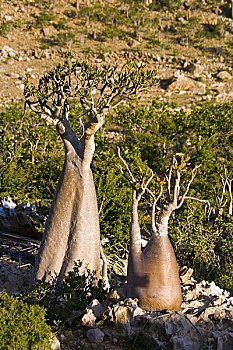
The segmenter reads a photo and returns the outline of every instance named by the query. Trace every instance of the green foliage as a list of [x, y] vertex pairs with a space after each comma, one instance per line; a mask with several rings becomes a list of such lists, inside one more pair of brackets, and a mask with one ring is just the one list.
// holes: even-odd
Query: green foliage
[[155, 2], [157, 3], [155, 4], [152, 5], [153, 10], [155, 8], [162, 8], [164, 7], [170, 9], [174, 9], [172, 10], [180, 8], [180, 6], [182, 6], [184, 1], [182, 0], [178, 0], [174, 1], [170, 0], [160, 0]]
[[44, 282], [38, 282], [35, 288], [20, 297], [29, 304], [38, 304], [46, 308], [46, 316], [49, 323], [56, 326], [62, 326], [77, 311], [82, 311], [93, 299], [104, 300], [105, 292], [100, 281], [96, 286], [95, 277], [95, 273], [86, 267], [84, 275], [79, 272], [82, 265], [80, 261], [75, 262], [73, 270], [69, 272], [60, 285], [56, 287], [56, 280], [51, 285]]
[[132, 342], [131, 340], [133, 350], [150, 350], [155, 349], [153, 350], [158, 350], [162, 349], [158, 344], [154, 338], [148, 334], [144, 332], [140, 332], [138, 333], [132, 337]]
[[122, 30], [118, 28], [116, 27], [118, 26], [115, 26], [111, 28], [107, 28], [101, 32], [101, 37], [104, 38], [108, 38], [112, 39], [113, 38], [120, 39], [124, 39], [125, 37], [125, 32]]
[[[170, 223], [170, 233], [178, 258], [186, 265], [194, 267], [196, 278], [214, 279], [220, 286], [232, 291], [232, 234], [232, 215], [228, 215], [231, 201], [229, 190], [226, 187], [224, 192], [224, 180], [232, 178], [231, 120], [232, 111], [232, 104], [214, 105], [208, 105], [188, 113], [178, 111], [171, 105], [164, 105], [154, 101], [148, 108], [139, 107], [122, 109], [111, 122], [124, 127], [124, 133], [121, 140], [122, 147], [132, 147], [140, 149], [141, 156], [156, 173], [160, 176], [166, 172], [173, 154], [180, 153], [188, 155], [190, 167], [203, 163], [194, 181], [190, 192], [190, 196], [210, 201], [205, 204], [193, 201], [187, 201], [185, 205], [176, 212]], [[181, 191], [184, 191], [189, 175], [188, 171], [182, 172]], [[144, 205], [145, 221], [148, 214], [148, 205]], [[144, 237], [149, 236], [145, 228], [141, 231]], [[133, 152], [131, 162], [134, 163]], [[146, 227], [150, 229], [147, 223]]]
[[101, 5], [97, 2], [92, 5], [88, 6], [80, 6], [79, 16], [89, 22], [97, 22], [102, 24], [101, 38], [110, 38], [123, 39], [130, 34], [131, 36], [135, 33], [135, 29], [143, 28], [146, 29], [147, 27], [147, 21], [144, 20], [144, 16], [146, 16], [145, 9], [142, 1], [124, 1], [124, 3], [119, 6], [114, 6], [110, 4]]
[[45, 11], [41, 11], [39, 16], [37, 17], [35, 25], [36, 28], [42, 28], [49, 25], [53, 24], [56, 18], [55, 14], [54, 14], [50, 11], [51, 12]]
[[47, 9], [51, 8], [52, 5], [53, 7], [54, 2], [51, 0], [36, 0], [34, 1], [36, 6], [41, 9]]
[[74, 32], [69, 30], [67, 30], [58, 33], [54, 40], [56, 44], [56, 45], [61, 46], [65, 46], [70, 43], [75, 41], [75, 38], [76, 36]]
[[15, 201], [26, 202], [34, 202], [41, 207], [44, 208], [50, 204], [52, 197], [54, 193], [57, 181], [62, 165], [62, 154], [61, 143], [57, 138], [56, 131], [45, 127], [43, 121], [34, 117], [29, 113], [24, 114], [21, 107], [14, 105], [0, 112], [0, 197], [7, 197], [10, 195]]
[[68, 99], [76, 99], [81, 104], [84, 115], [92, 115], [92, 117], [99, 115], [104, 115], [110, 109], [118, 105], [120, 101], [130, 99], [134, 96], [157, 82], [154, 70], [146, 70], [143, 65], [133, 62], [126, 64], [120, 68], [116, 66], [111, 67], [107, 65], [102, 66], [90, 65], [84, 62], [74, 61], [69, 56], [63, 64], [58, 64], [55, 68], [44, 75], [39, 81], [37, 86], [33, 85], [26, 78], [24, 93], [27, 105], [38, 114], [42, 114], [48, 117], [55, 119], [61, 116], [63, 109], [68, 107]]
[[52, 338], [52, 333], [50, 328], [45, 321], [45, 310], [41, 307], [37, 305], [28, 305], [16, 297], [10, 296], [6, 293], [0, 293], [0, 350], [45, 350]]
[[1, 20], [0, 25], [0, 36], [5, 37], [7, 36], [9, 32], [13, 29], [14, 25], [12, 21], [9, 21]]
[[60, 20], [56, 22], [58, 23], [54, 23], [54, 27], [58, 30], [60, 31], [61, 30], [67, 30], [69, 29], [68, 20], [66, 19], [60, 19]]
[[219, 22], [216, 24], [207, 24], [203, 25], [203, 29], [201, 33], [200, 32], [200, 36], [205, 37], [209, 39], [220, 39], [223, 37], [224, 33], [224, 27], [223, 23]]

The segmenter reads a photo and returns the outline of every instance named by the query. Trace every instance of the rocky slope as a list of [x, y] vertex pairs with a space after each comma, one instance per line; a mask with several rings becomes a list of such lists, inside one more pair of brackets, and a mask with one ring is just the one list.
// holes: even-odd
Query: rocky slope
[[230, 3], [224, 7], [215, 5], [209, 6], [204, 2], [187, 1], [183, 7], [173, 10], [164, 8], [158, 9], [153, 7], [153, 3], [138, 9], [132, 9], [126, 2], [116, 1], [79, 1], [78, 10], [73, 1], [38, 1], [24, 0], [22, 1], [5, 1], [0, 4], [0, 103], [2, 105], [23, 99], [23, 81], [26, 74], [36, 81], [47, 70], [57, 63], [62, 61], [66, 52], [71, 51], [77, 59], [95, 63], [104, 62], [110, 64], [117, 62], [122, 65], [126, 60], [134, 60], [145, 63], [148, 67], [156, 69], [161, 84], [150, 92], [149, 98], [156, 96], [167, 101], [175, 101], [184, 106], [197, 102], [215, 100], [219, 102], [233, 100], [233, 73], [232, 69], [233, 55], [233, 21], [229, 16]]

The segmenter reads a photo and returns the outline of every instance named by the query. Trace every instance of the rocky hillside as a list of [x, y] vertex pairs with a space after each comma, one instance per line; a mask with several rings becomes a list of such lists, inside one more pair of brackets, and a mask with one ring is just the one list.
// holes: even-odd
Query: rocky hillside
[[233, 73], [232, 69], [233, 57], [233, 21], [231, 17], [230, 2], [208, 1], [180, 1], [174, 2], [168, 1], [152, 2], [118, 1], [114, 0], [102, 1], [91, 0], [87, 1], [59, 0], [55, 2], [51, 0], [41, 1], [24, 0], [20, 1], [7, 1], [0, 2], [0, 100], [1, 105], [9, 104], [13, 101], [22, 100], [23, 82], [25, 74], [29, 75], [36, 81], [45, 71], [64, 59], [67, 52], [71, 51], [76, 58], [90, 62], [113, 64], [117, 62], [121, 64], [128, 60], [134, 60], [145, 63], [149, 67], [155, 69], [160, 80], [160, 86], [154, 88], [150, 95], [159, 96], [162, 100], [175, 101], [182, 105], [188, 106], [194, 102], [214, 100], [221, 102], [233, 100]]

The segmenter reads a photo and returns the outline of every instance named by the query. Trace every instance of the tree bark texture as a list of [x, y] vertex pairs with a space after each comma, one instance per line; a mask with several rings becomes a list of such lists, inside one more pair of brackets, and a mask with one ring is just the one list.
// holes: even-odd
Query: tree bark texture
[[[168, 236], [168, 226], [164, 223], [168, 223], [168, 217], [161, 217], [157, 226], [158, 230], [155, 234], [155, 231], [143, 251], [139, 245], [139, 224], [135, 225], [131, 225], [131, 229], [130, 236], [131, 236], [127, 279], [127, 296], [133, 298], [138, 298], [140, 306], [145, 310], [149, 311], [164, 310], [179, 310], [181, 305], [182, 299], [178, 266], [173, 248]], [[133, 219], [131, 220], [137, 221], [137, 215], [134, 207], [136, 203], [133, 203]]]
[[86, 264], [91, 270], [96, 271], [97, 280], [99, 275], [100, 251], [100, 239], [98, 210], [96, 194], [92, 173], [90, 165], [94, 151], [94, 135], [84, 137], [84, 141], [80, 141], [71, 129], [67, 120], [64, 119], [58, 127], [58, 131], [62, 138], [64, 144], [65, 156], [63, 167], [47, 221], [46, 226], [36, 264], [36, 279], [49, 281], [56, 277], [58, 285], [62, 281], [64, 277], [73, 267], [75, 261], [79, 260], [83, 262], [81, 274], [84, 270]]

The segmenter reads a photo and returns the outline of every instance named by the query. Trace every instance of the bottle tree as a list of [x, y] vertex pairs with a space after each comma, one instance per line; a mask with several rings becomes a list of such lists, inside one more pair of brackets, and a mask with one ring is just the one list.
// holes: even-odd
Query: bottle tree
[[[199, 165], [191, 170], [191, 177], [181, 193], [181, 172], [186, 166], [187, 158], [182, 154], [177, 154], [174, 158], [168, 174], [164, 179], [160, 180], [160, 189], [156, 196], [154, 191], [149, 190], [154, 176], [152, 169], [151, 174], [146, 181], [145, 177], [141, 182], [137, 181], [124, 158], [120, 155], [120, 150], [118, 149], [119, 156], [123, 164], [119, 169], [129, 182], [132, 188], [132, 216], [130, 230], [130, 239], [129, 254], [127, 276], [127, 297], [133, 298], [137, 297], [142, 308], [147, 311], [166, 310], [179, 310], [181, 305], [182, 299], [179, 274], [179, 270], [174, 250], [170, 241], [168, 234], [168, 227], [169, 219], [174, 211], [181, 207], [185, 199], [199, 199], [186, 196], [194, 179]], [[153, 199], [151, 219], [151, 226], [152, 234], [147, 244], [143, 249], [141, 242], [142, 241], [138, 215], [138, 207], [141, 199], [145, 192], [149, 192]], [[166, 188], [166, 194], [164, 197], [164, 188]]]
[[[127, 64], [121, 67], [89, 65], [85, 63], [75, 62], [69, 59], [44, 75], [39, 81], [38, 85], [33, 85], [26, 79], [24, 92], [25, 98], [25, 105], [42, 118], [47, 124], [55, 127], [64, 144], [64, 163], [46, 224], [45, 230], [36, 262], [35, 273], [36, 280], [50, 281], [56, 277], [57, 284], [61, 283], [64, 277], [73, 267], [75, 261], [79, 260], [83, 262], [82, 267], [82, 273], [87, 265], [95, 273], [98, 280], [100, 267], [100, 234], [98, 208], [95, 187], [92, 174], [91, 164], [95, 148], [95, 134], [101, 128], [110, 109], [115, 108], [123, 101], [131, 98], [155, 82], [155, 75], [153, 71], [145, 71], [142, 65], [132, 64]], [[81, 104], [82, 115], [78, 116], [80, 123], [80, 129], [77, 134], [71, 127], [68, 119], [71, 102]]]

